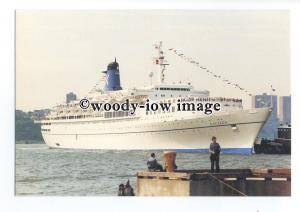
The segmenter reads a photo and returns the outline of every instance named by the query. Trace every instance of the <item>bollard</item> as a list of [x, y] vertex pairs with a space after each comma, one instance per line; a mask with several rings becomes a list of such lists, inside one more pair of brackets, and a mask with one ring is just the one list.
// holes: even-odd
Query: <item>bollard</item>
[[165, 151], [164, 154], [165, 162], [165, 166], [166, 172], [174, 172], [174, 167], [176, 156], [176, 152], [174, 151]]

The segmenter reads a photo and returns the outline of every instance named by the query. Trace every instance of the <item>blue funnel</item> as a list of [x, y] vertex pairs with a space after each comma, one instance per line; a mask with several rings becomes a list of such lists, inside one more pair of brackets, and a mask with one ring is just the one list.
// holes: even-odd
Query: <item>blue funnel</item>
[[116, 58], [115, 61], [108, 64], [107, 69], [107, 70], [103, 72], [106, 73], [106, 80], [104, 90], [107, 91], [113, 91], [120, 90], [122, 89], [120, 83], [119, 65], [116, 61]]

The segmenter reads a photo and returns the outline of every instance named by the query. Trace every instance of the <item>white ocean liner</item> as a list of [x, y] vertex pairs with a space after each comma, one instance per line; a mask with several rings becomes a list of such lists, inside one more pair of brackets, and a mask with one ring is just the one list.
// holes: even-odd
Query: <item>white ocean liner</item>
[[164, 79], [164, 73], [166, 65], [161, 43], [155, 47], [158, 51], [156, 62], [159, 68], [157, 83], [148, 87], [128, 89], [122, 89], [120, 85], [119, 72], [119, 67], [116, 61], [109, 64], [107, 70], [103, 72], [105, 81], [105, 89], [94, 88], [85, 98], [92, 102], [122, 102], [126, 99], [144, 105], [146, 98], [154, 102], [165, 102], [176, 103], [179, 98], [183, 101], [196, 103], [217, 102], [221, 103], [221, 110], [208, 115], [198, 112], [177, 111], [173, 105], [167, 113], [160, 109], [155, 112], [148, 112], [144, 109], [137, 109], [133, 115], [125, 111], [110, 112], [102, 111], [93, 111], [91, 107], [85, 110], [80, 108], [80, 101], [76, 100], [66, 104], [56, 106], [48, 116], [41, 120], [41, 128], [43, 137], [47, 145], [56, 148], [99, 149], [114, 149], [135, 150], [140, 149], [147, 150], [170, 149], [178, 151], [207, 151], [212, 136], [216, 136], [222, 148], [222, 152], [229, 153], [251, 153], [254, 142], [260, 130], [270, 114], [270, 108], [243, 109], [242, 100], [209, 96], [209, 91], [202, 91], [196, 90], [189, 84], [165, 84]]

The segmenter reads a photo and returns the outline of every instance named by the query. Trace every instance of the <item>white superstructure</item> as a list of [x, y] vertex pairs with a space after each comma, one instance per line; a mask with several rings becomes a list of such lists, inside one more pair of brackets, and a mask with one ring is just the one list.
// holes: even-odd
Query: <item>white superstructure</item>
[[[250, 153], [254, 142], [260, 130], [268, 117], [270, 110], [269, 108], [243, 109], [242, 100], [238, 99], [231, 99], [219, 97], [210, 97], [208, 90], [203, 91], [195, 90], [192, 85], [180, 83], [176, 84], [167, 84], [163, 81], [165, 77], [164, 72], [167, 64], [164, 58], [161, 44], [156, 46], [159, 54], [156, 63], [160, 68], [158, 76], [158, 83], [147, 87], [127, 89], [122, 89], [118, 83], [114, 84], [116, 79], [113, 79], [112, 84], [109, 84], [109, 80], [119, 75], [118, 64], [115, 62], [110, 64], [106, 73], [106, 77], [107, 89], [93, 89], [85, 98], [92, 102], [123, 102], [128, 99], [141, 105], [145, 104], [146, 99], [156, 102], [166, 102], [173, 103], [169, 111], [163, 111], [159, 109], [155, 112], [148, 112], [144, 109], [138, 108], [134, 114], [127, 111], [93, 111], [91, 107], [85, 110], [81, 109], [79, 100], [57, 106], [54, 109], [45, 119], [41, 121], [42, 127], [42, 134], [45, 141], [50, 147], [61, 148], [92, 149], [170, 149], [180, 151], [206, 151], [210, 143], [212, 136], [216, 136], [222, 148], [223, 152], [234, 153]], [[208, 115], [194, 111], [177, 111], [174, 105], [179, 100], [186, 102], [200, 103], [215, 102], [221, 103], [221, 110]], [[109, 68], [116, 68], [114, 75], [109, 75]]]

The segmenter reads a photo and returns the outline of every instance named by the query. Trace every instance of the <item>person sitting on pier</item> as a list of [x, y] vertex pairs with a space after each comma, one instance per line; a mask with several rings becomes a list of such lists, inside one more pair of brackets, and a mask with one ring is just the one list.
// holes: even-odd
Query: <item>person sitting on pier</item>
[[155, 157], [155, 153], [151, 153], [151, 157], [149, 158], [147, 162], [147, 166], [149, 171], [163, 171], [163, 169], [162, 165], [160, 165], [157, 161]]
[[220, 171], [219, 162], [219, 156], [221, 151], [221, 147], [220, 147], [219, 143], [216, 142], [216, 140], [217, 140], [215, 136], [212, 136], [212, 143], [210, 145], [209, 149], [211, 165], [211, 171], [213, 174], [215, 165], [216, 167], [216, 172], [218, 173]]

